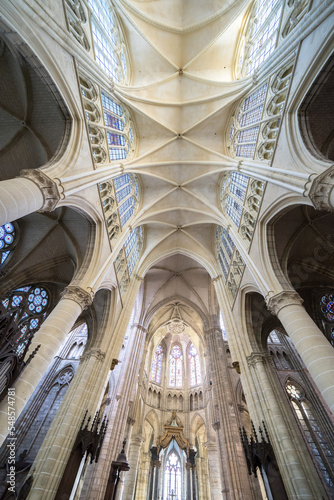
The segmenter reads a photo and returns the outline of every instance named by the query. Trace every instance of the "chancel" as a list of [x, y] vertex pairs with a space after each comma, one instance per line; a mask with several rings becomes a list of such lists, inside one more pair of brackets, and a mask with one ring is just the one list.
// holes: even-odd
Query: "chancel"
[[334, 2], [318, 0], [0, 0], [0, 500], [334, 500], [334, 163]]

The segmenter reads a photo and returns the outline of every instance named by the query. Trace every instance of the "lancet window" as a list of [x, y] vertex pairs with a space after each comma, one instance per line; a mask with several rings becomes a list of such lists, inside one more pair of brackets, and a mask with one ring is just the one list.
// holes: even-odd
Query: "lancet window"
[[143, 229], [141, 225], [131, 231], [130, 235], [127, 238], [123, 247], [120, 251], [117, 256], [114, 264], [117, 277], [118, 284], [121, 295], [125, 293], [128, 287], [132, 273], [139, 259], [143, 243]]
[[227, 286], [232, 298], [234, 299], [237, 293], [242, 277], [245, 268], [245, 264], [231, 237], [228, 233], [225, 228], [218, 226], [216, 228], [216, 246], [217, 258], [225, 278]]
[[188, 351], [189, 366], [190, 372], [190, 381], [192, 387], [201, 383], [201, 373], [200, 362], [196, 347], [192, 343]]
[[248, 96], [239, 103], [231, 119], [231, 123], [227, 139], [228, 149], [232, 157], [248, 158], [252, 159], [269, 160], [273, 157], [276, 141], [281, 124], [281, 120], [292, 74], [293, 64], [290, 63], [270, 78], [269, 82], [264, 83]]
[[334, 469], [334, 462], [333, 449], [330, 449], [326, 437], [320, 428], [316, 419], [310, 403], [307, 399], [303, 390], [291, 381], [288, 381], [286, 388], [292, 406], [298, 419], [306, 440], [313, 455], [317, 463], [320, 472], [327, 485], [331, 490], [334, 486], [334, 477], [333, 473]]
[[222, 186], [222, 203], [228, 216], [232, 219], [236, 226], [238, 227], [240, 222], [241, 217], [248, 184], [249, 177], [243, 174], [236, 172], [228, 173], [223, 177]]
[[11, 252], [15, 246], [17, 241], [16, 232], [13, 223], [6, 223], [0, 227], [0, 253], [1, 251], [0, 259], [1, 257], [0, 263], [0, 267], [2, 266], [9, 256]]
[[112, 241], [119, 233], [134, 214], [138, 208], [139, 194], [139, 186], [137, 177], [133, 174], [124, 174], [121, 176], [117, 177], [112, 180], [99, 184], [100, 192], [103, 209], [105, 216], [110, 241]]
[[93, 36], [95, 57], [96, 61], [99, 65], [114, 81], [119, 82], [126, 83], [128, 78], [127, 71], [127, 55], [121, 27], [116, 17], [115, 12], [111, 10], [111, 4], [105, 0], [89, 0], [88, 4], [91, 9], [91, 24]]
[[163, 359], [163, 350], [161, 345], [158, 345], [158, 346], [154, 354], [152, 359], [151, 372], [151, 378], [150, 376], [151, 381], [158, 383], [156, 384], [161, 384], [162, 367]]
[[171, 350], [169, 361], [169, 387], [182, 387], [183, 381], [183, 366], [182, 368], [183, 361], [183, 357], [181, 348], [177, 345], [174, 345]]
[[165, 467], [164, 481], [165, 499], [181, 499], [182, 483], [182, 467], [180, 457], [176, 451], [174, 446], [168, 456]]
[[84, 109], [87, 122], [93, 157], [95, 163], [103, 163], [107, 161], [117, 161], [130, 158], [134, 154], [135, 146], [135, 136], [133, 130], [132, 120], [130, 114], [124, 105], [118, 102], [116, 98], [109, 95], [104, 91], [102, 91], [90, 80], [84, 76], [80, 76], [80, 85]]
[[276, 46], [280, 21], [282, 13], [283, 4], [282, 0], [259, 0], [254, 4], [242, 42], [239, 61], [239, 75], [241, 77], [252, 74], [270, 55], [274, 50]]

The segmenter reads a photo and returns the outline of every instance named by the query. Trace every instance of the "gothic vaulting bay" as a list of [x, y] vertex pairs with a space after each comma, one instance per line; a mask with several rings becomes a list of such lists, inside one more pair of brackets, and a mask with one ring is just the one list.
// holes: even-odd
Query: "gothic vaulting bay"
[[334, 2], [325, 0], [0, 0], [0, 500], [334, 500], [334, 272]]

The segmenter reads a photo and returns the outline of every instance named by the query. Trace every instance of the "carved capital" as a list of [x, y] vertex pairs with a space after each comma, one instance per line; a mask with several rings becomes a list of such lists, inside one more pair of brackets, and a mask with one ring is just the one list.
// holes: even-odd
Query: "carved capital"
[[74, 286], [68, 285], [61, 294], [61, 297], [65, 299], [69, 299], [74, 301], [78, 303], [82, 309], [83, 310], [87, 309], [92, 303], [94, 295], [91, 289], [90, 292], [89, 292], [77, 286]]
[[213, 423], [212, 426], [215, 431], [218, 431], [221, 427], [220, 421], [217, 421]]
[[334, 187], [334, 164], [330, 167], [321, 174], [314, 179], [310, 188], [309, 196], [314, 206], [317, 210], [321, 210], [334, 211], [334, 207], [330, 199], [331, 192]]
[[97, 360], [102, 361], [105, 359], [106, 353], [97, 348], [92, 348], [85, 352], [81, 358], [81, 360], [87, 360], [91, 358], [91, 357], [95, 357]]
[[251, 355], [246, 357], [247, 362], [248, 366], [253, 367], [257, 366], [256, 365], [256, 364], [261, 363], [263, 364], [265, 361], [266, 357], [265, 353], [262, 353], [252, 352]]
[[41, 206], [40, 212], [46, 211], [48, 212], [53, 211], [56, 207], [61, 197], [59, 189], [55, 181], [39, 169], [31, 169], [27, 170], [23, 170], [20, 172], [20, 176], [28, 179], [35, 183], [38, 186], [42, 193], [44, 202], [42, 208]]
[[273, 296], [265, 298], [268, 310], [273, 314], [277, 316], [280, 311], [285, 307], [292, 305], [302, 305], [303, 300], [296, 291], [283, 291]]
[[216, 277], [212, 278], [212, 281], [213, 283], [219, 281], [222, 277], [222, 275], [217, 275]]

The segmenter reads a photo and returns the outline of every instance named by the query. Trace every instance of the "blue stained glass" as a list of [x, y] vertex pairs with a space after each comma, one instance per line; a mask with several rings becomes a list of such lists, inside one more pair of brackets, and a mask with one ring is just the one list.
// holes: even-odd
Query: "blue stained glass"
[[105, 111], [104, 113], [104, 117], [105, 125], [112, 128], [122, 131], [124, 130], [124, 125], [123, 121], [113, 116]]
[[0, 227], [0, 243], [1, 259], [0, 266], [5, 262], [9, 255], [11, 251], [15, 238], [15, 232], [13, 224], [9, 223], [7, 223], [1, 226]]
[[103, 93], [101, 93], [102, 104], [104, 108], [116, 114], [121, 117], [122, 117], [123, 113], [121, 106], [114, 102], [111, 98], [107, 96]]
[[9, 255], [10, 253], [10, 251], [5, 251], [7, 252], [2, 252], [1, 255], [1, 263], [0, 265], [2, 265], [5, 261]]

